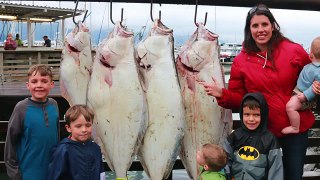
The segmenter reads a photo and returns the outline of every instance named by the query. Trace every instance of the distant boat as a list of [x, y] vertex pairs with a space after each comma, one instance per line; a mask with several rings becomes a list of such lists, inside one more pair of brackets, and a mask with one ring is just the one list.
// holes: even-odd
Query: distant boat
[[220, 61], [223, 62], [232, 62], [235, 56], [236, 56], [240, 53], [242, 48], [242, 44], [236, 43], [224, 43], [220, 45]]

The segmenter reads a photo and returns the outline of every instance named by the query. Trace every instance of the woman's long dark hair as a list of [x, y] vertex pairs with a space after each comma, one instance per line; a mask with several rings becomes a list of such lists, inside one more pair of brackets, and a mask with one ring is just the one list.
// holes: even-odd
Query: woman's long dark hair
[[254, 7], [248, 12], [244, 31], [244, 39], [243, 48], [249, 53], [256, 53], [260, 51], [260, 50], [256, 44], [256, 43], [252, 37], [250, 27], [251, 20], [254, 15], [263, 15], [267, 17], [271, 23], [273, 27], [272, 36], [267, 45], [267, 48], [268, 60], [270, 60], [273, 68], [275, 71], [275, 64], [273, 54], [274, 50], [279, 44], [282, 40], [289, 40], [288, 38], [284, 37], [282, 33], [280, 31], [280, 27], [273, 15], [265, 4], [259, 4], [258, 5]]

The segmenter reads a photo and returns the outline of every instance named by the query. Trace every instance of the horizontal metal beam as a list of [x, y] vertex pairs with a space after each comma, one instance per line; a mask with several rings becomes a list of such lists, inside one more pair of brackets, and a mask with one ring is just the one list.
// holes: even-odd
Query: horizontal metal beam
[[36, 15], [42, 14], [48, 11], [45, 9], [41, 10], [37, 10], [23, 15], [24, 16], [22, 16], [18, 18], [23, 18], [32, 17]]
[[[259, 3], [263, 3], [267, 5], [269, 8], [286, 9], [304, 10], [308, 10], [319, 11], [320, 9], [320, 0], [199, 0], [198, 5], [222, 6], [246, 7], [252, 7]], [[195, 5], [196, 1], [194, 0], [153, 0], [153, 3], [158, 4], [178, 4], [191, 5]], [[133, 3], [149, 3], [152, 1], [148, 0], [115, 0], [112, 2]], [[96, 0], [90, 0], [90, 2], [108, 2], [110, 1]], [[88, 0], [79, 0], [79, 2], [88, 2]], [[59, 0], [62, 1], [71, 1], [69, 0]], [[41, 0], [42, 1], [47, 1], [45, 0]], [[40, 0], [36, 0], [36, 1], [40, 1]]]

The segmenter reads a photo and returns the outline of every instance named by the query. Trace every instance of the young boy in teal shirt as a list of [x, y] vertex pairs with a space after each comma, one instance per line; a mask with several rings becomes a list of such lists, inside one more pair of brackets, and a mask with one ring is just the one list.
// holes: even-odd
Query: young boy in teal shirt
[[4, 159], [7, 170], [7, 173], [10, 178], [16, 180], [45, 180], [50, 158], [50, 151], [52, 147], [58, 143], [59, 121], [59, 112], [57, 102], [53, 99], [46, 97], [54, 86], [51, 69], [44, 65], [35, 65], [29, 69], [27, 86], [32, 96], [17, 103], [9, 120], [4, 153]]

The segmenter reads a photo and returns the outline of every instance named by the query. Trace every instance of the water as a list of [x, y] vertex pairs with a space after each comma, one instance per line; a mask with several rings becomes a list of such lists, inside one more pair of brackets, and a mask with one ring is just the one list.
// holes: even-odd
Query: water
[[[150, 180], [144, 171], [128, 171], [128, 180]], [[189, 176], [187, 174], [186, 170], [173, 170], [172, 173], [173, 171], [172, 179], [175, 180], [190, 180]], [[115, 173], [108, 171], [106, 173], [106, 180], [112, 180], [116, 179]]]

